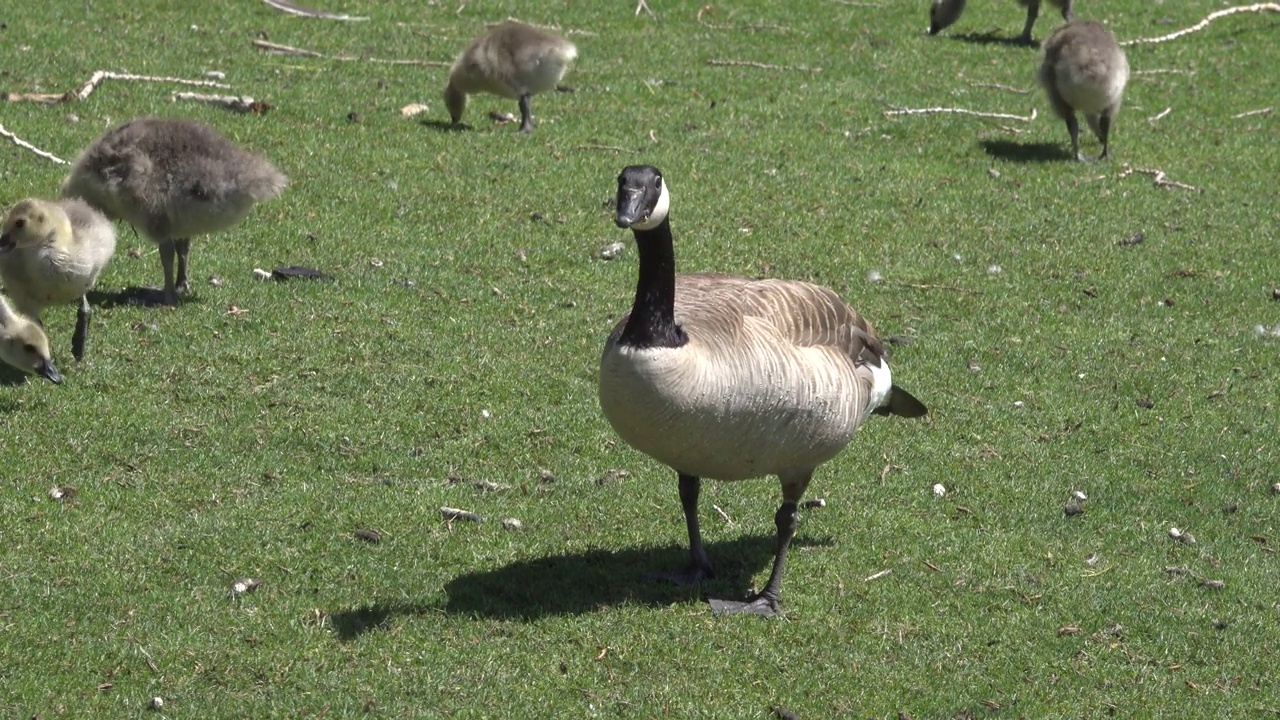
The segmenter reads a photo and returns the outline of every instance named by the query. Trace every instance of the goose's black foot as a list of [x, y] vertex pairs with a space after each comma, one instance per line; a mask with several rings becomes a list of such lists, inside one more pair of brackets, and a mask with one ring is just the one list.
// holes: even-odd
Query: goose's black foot
[[761, 594], [752, 597], [745, 601], [735, 601], [712, 598], [709, 601], [713, 615], [751, 614], [769, 618], [776, 617], [781, 613], [780, 604], [776, 598], [771, 598]]

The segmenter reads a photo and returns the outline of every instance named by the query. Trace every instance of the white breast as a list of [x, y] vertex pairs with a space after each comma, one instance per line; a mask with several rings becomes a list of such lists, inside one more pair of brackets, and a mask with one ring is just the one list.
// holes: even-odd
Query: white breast
[[601, 363], [600, 400], [605, 416], [625, 442], [681, 473], [722, 480], [739, 480], [790, 471], [811, 469], [834, 456], [849, 442], [865, 414], [872, 382], [870, 374], [854, 367], [853, 361], [830, 348], [762, 347], [716, 347], [701, 345], [695, 337], [684, 347], [637, 349], [612, 345], [607, 348]]

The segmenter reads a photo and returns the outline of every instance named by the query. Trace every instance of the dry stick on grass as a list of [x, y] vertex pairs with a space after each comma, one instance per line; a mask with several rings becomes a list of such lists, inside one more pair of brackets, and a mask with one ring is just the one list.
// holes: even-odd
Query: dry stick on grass
[[901, 287], [920, 290], [944, 290], [965, 293], [970, 291], [965, 288], [956, 286], [936, 284], [925, 284], [898, 282], [894, 282], [889, 284]]
[[1121, 46], [1130, 46], [1140, 44], [1149, 44], [1166, 42], [1203, 29], [1216, 19], [1234, 14], [1246, 12], [1280, 12], [1280, 3], [1260, 3], [1255, 5], [1233, 7], [1211, 13], [1204, 19], [1195, 25], [1173, 33], [1159, 37], [1135, 39], [1120, 43]]
[[171, 83], [196, 87], [208, 87], [222, 89], [229, 89], [230, 85], [210, 80], [195, 80], [171, 77], [139, 75], [100, 70], [93, 73], [87, 81], [74, 90], [59, 94], [31, 93], [33, 94], [8, 93], [3, 96], [10, 102], [21, 102], [25, 101], [49, 104], [85, 100], [104, 81], [109, 79], [126, 81]]
[[1232, 119], [1240, 119], [1253, 116], [1269, 114], [1274, 110], [1273, 106], [1261, 109], [1243, 112], [1232, 116]]
[[577, 145], [575, 149], [584, 150], [598, 150], [618, 152], [628, 152], [625, 148], [614, 146], [591, 144]]
[[1165, 172], [1159, 169], [1139, 168], [1135, 168], [1126, 163], [1123, 165], [1123, 169], [1117, 178], [1124, 178], [1134, 173], [1147, 175], [1153, 178], [1153, 184], [1158, 187], [1169, 189], [1182, 189], [1194, 192], [1203, 192], [1203, 190], [1194, 186], [1179, 182], [1170, 180]]
[[822, 68], [811, 68], [804, 66], [784, 66], [774, 65], [752, 61], [732, 60], [726, 60], [708, 59], [707, 64], [711, 66], [724, 67], [750, 67], [759, 69], [796, 71], [811, 72], [817, 73], [822, 71]]
[[319, 10], [298, 5], [288, 0], [262, 0], [270, 6], [287, 13], [303, 17], [340, 21], [368, 21], [369, 17], [359, 17]]
[[451, 67], [452, 62], [440, 61], [403, 59], [388, 59], [359, 57], [344, 55], [328, 55], [315, 51], [281, 44], [259, 39], [251, 40], [252, 45], [267, 53], [317, 58], [341, 61], [359, 61], [384, 64], [438, 67]]
[[1028, 89], [1016, 88], [1008, 85], [997, 83], [971, 83], [974, 87], [998, 89], [1019, 94], [1030, 94], [1034, 90]]
[[936, 107], [932, 108], [902, 108], [895, 106], [889, 106], [895, 108], [884, 112], [885, 116], [930, 114], [958, 114], [990, 119], [1001, 119], [1016, 120], [1024, 122], [1033, 122], [1037, 116], [1037, 111], [1033, 108], [1028, 117], [1002, 113], [988, 113], [959, 108]]
[[1167, 108], [1156, 115], [1149, 118], [1148, 117], [1148, 121], [1153, 123], [1162, 119], [1170, 114], [1172, 109], [1171, 107], [1167, 107]]
[[193, 80], [173, 77], [138, 75], [99, 70], [95, 72], [86, 83], [73, 92], [73, 97], [68, 99], [84, 100], [105, 80], [114, 80], [144, 82], [163, 82], [195, 87], [206, 87], [222, 89], [231, 89], [228, 84], [210, 80]]
[[0, 122], [0, 137], [4, 137], [20, 147], [28, 150], [39, 156], [50, 160], [58, 164], [68, 164], [66, 161], [46, 151], [40, 149], [23, 140], [6, 128]]
[[652, 17], [656, 17], [655, 13], [651, 10], [647, 4], [646, 0], [639, 0], [638, 4], [635, 10], [635, 16], [638, 17], [642, 9], [646, 12]]
[[173, 101], [185, 100], [217, 105], [236, 112], [244, 113], [263, 114], [273, 106], [257, 100], [249, 96], [212, 95], [189, 92], [175, 92], [172, 96]]

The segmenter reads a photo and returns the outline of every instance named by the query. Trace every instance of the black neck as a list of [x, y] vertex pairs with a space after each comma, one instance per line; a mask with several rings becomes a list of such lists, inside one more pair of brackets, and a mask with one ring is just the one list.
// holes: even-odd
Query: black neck
[[619, 344], [637, 348], [662, 347], [679, 347], [687, 343], [687, 335], [674, 321], [675, 283], [675, 263], [672, 236], [668, 217], [656, 227], [648, 230], [633, 229], [639, 253], [639, 273], [634, 303], [629, 319], [619, 339]]

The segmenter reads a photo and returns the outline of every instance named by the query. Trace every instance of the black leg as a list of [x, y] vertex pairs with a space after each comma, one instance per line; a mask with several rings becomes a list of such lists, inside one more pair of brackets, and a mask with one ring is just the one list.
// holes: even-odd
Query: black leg
[[698, 513], [698, 503], [700, 491], [700, 477], [679, 474], [679, 493], [688, 531], [690, 552], [690, 561], [688, 567], [673, 573], [656, 574], [653, 577], [683, 585], [697, 583], [714, 577], [714, 570], [702, 543]]
[[1079, 140], [1079, 124], [1074, 112], [1066, 117], [1066, 121], [1072, 145], [1073, 152], [1077, 160], [1083, 162], [1087, 162], [1087, 158], [1083, 154], [1080, 149]]
[[1068, 0], [1064, 5], [1062, 12], [1064, 20], [1069, 22], [1074, 19], [1073, 0]]
[[83, 359], [87, 335], [87, 331], [90, 311], [86, 296], [82, 296], [80, 300], [80, 305], [77, 316], [77, 321], [72, 340], [72, 345], [73, 357], [77, 362]]
[[1098, 126], [1099, 138], [1103, 144], [1103, 149], [1098, 159], [1106, 159], [1110, 157], [1109, 146], [1109, 130], [1111, 122], [1111, 113], [1109, 109], [1103, 111], [1098, 118]]
[[519, 98], [519, 106], [521, 113], [521, 121], [520, 132], [531, 132], [533, 129], [531, 107], [531, 96], [526, 93]]
[[161, 262], [164, 275], [164, 285], [161, 304], [172, 306], [178, 305], [179, 301], [174, 280], [174, 261], [176, 253], [175, 241], [171, 240], [160, 243], [159, 248]]
[[1033, 44], [1032, 33], [1034, 25], [1038, 16], [1039, 8], [1039, 0], [1032, 0], [1028, 3], [1027, 10], [1027, 17], [1023, 32], [1020, 38], [1020, 42], [1027, 45]]
[[189, 247], [190, 243], [189, 239], [174, 240], [174, 244], [177, 254], [177, 273], [175, 285], [175, 292], [180, 293], [185, 293], [189, 290], [188, 283], [188, 263]]
[[777, 543], [774, 561], [770, 576], [763, 590], [748, 598], [746, 602], [735, 602], [719, 600], [711, 600], [712, 611], [716, 614], [735, 614], [744, 613], [773, 617], [780, 612], [780, 589], [790, 543], [794, 537], [798, 524], [797, 506], [807, 487], [812, 472], [801, 475], [782, 478], [783, 502], [775, 515], [775, 524], [777, 532]]

